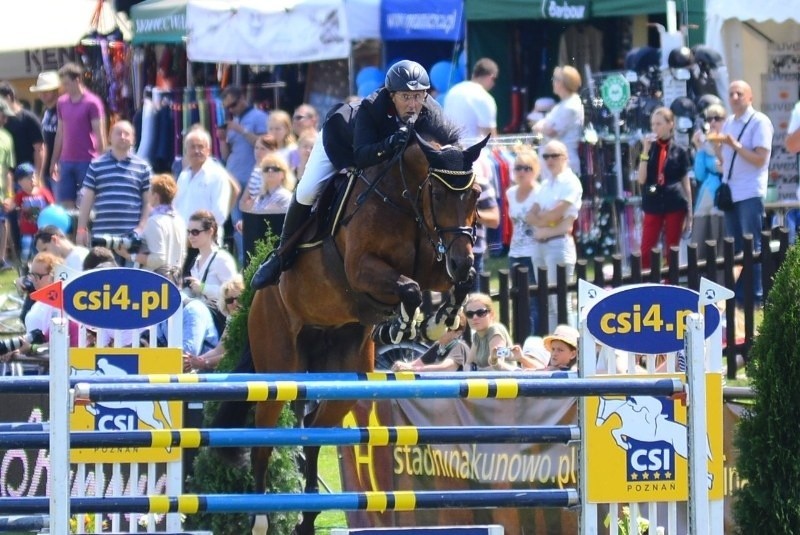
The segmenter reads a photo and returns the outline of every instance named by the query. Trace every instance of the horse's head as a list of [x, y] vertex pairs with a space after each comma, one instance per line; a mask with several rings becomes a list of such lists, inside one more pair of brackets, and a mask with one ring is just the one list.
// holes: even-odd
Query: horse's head
[[472, 169], [473, 164], [488, 141], [488, 135], [484, 140], [465, 150], [453, 145], [437, 146], [417, 135], [417, 141], [428, 163], [428, 174], [420, 192], [421, 196], [422, 212], [426, 227], [435, 235], [435, 245], [439, 258], [444, 258], [447, 273], [454, 282], [467, 282], [474, 274], [472, 249], [477, 213], [477, 201], [481, 191]]

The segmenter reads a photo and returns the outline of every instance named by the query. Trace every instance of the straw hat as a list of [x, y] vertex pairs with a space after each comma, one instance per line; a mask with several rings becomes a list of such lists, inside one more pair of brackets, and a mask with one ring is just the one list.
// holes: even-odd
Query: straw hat
[[30, 91], [35, 93], [56, 90], [60, 88], [60, 79], [57, 71], [42, 71], [37, 78], [36, 85], [30, 87]]
[[551, 350], [551, 343], [556, 340], [560, 340], [575, 349], [577, 349], [578, 345], [579, 334], [578, 330], [568, 325], [562, 325], [558, 325], [552, 334], [545, 337], [543, 342], [546, 349], [549, 351]]

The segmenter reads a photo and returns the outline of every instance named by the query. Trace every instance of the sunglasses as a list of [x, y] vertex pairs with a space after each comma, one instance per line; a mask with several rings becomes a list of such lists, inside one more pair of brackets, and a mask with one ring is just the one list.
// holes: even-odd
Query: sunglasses
[[52, 274], [48, 273], [43, 274], [34, 272], [30, 272], [30, 275], [36, 280], [40, 280], [51, 275]]
[[545, 160], [552, 159], [557, 159], [563, 156], [562, 154], [552, 153], [545, 153], [547, 154], [542, 154], [542, 156]]
[[725, 120], [725, 118], [721, 116], [708, 116], [710, 117], [706, 117], [706, 120], [710, 122], [721, 122]]
[[266, 166], [262, 168], [262, 172], [266, 173], [267, 172], [283, 172], [283, 169], [279, 167], [275, 166]]
[[187, 232], [190, 235], [195, 237], [206, 231], [206, 229], [188, 229]]
[[468, 319], [472, 319], [476, 317], [481, 318], [485, 317], [490, 311], [486, 308], [483, 308], [472, 311], [466, 311], [465, 314]]
[[293, 120], [298, 121], [306, 119], [311, 117], [304, 115], [294, 115], [293, 118]]
[[522, 172], [530, 172], [534, 169], [533, 168], [532, 166], [515, 166], [513, 171]]
[[234, 303], [234, 302], [238, 302], [239, 298], [239, 296], [233, 296], [229, 297], [226, 297], [224, 301], [227, 305], [230, 305]]

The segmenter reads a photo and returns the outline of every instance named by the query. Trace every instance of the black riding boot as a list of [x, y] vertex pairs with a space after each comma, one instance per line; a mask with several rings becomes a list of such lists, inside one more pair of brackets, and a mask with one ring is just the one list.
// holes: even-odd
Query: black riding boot
[[296, 250], [293, 248], [278, 252], [289, 240], [309, 217], [311, 210], [311, 206], [307, 206], [300, 203], [293, 198], [286, 214], [279, 244], [262, 264], [258, 268], [251, 281], [251, 287], [259, 289], [276, 284], [279, 280], [281, 272], [286, 270], [292, 263], [296, 255]]

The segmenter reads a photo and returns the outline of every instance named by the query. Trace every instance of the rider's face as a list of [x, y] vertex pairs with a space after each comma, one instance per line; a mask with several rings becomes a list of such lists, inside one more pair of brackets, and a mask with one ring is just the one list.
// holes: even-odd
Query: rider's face
[[414, 118], [418, 116], [428, 95], [425, 91], [403, 91], [392, 93], [391, 97], [396, 109], [398, 113], [398, 117], [404, 122], [408, 122], [409, 119]]

